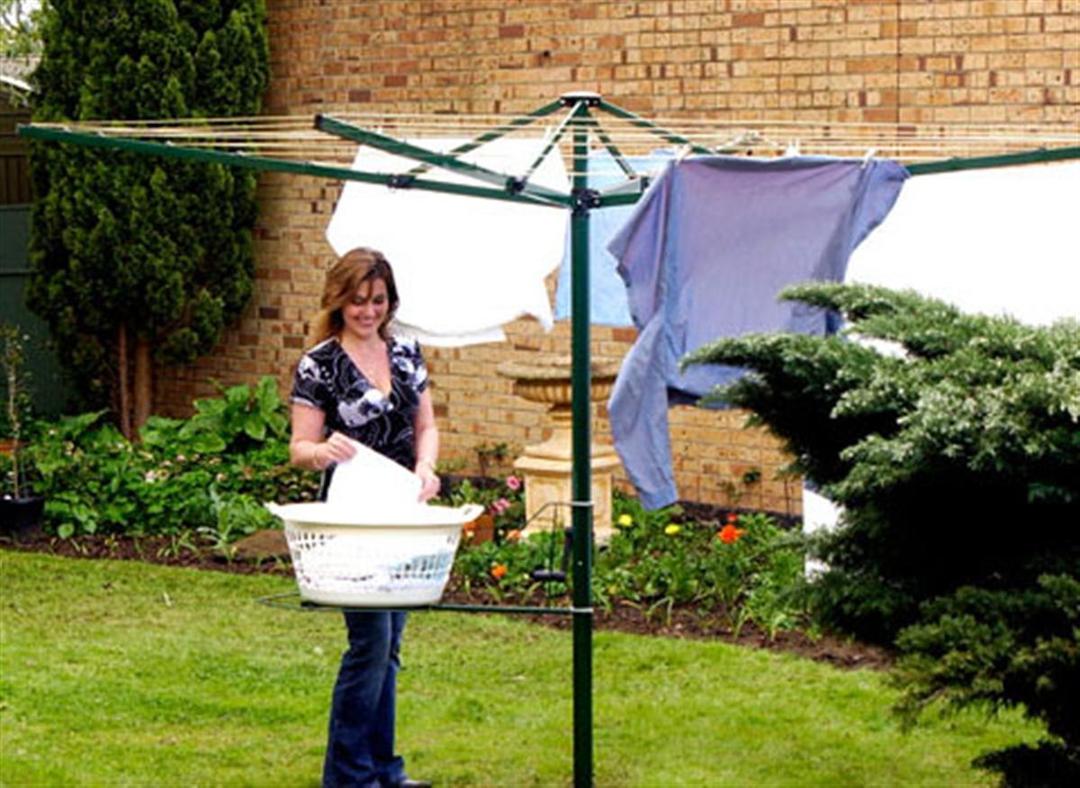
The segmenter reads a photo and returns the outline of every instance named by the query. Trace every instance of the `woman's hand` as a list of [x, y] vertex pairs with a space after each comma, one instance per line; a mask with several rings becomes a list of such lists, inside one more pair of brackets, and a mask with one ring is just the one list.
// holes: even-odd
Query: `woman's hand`
[[440, 482], [435, 470], [435, 459], [438, 455], [439, 447], [439, 438], [430, 389], [425, 389], [420, 396], [414, 422], [417, 461], [413, 470], [421, 481], [421, 490], [418, 501], [427, 502], [439, 492]]
[[316, 466], [323, 469], [330, 465], [347, 460], [356, 454], [357, 450], [351, 439], [339, 432], [333, 432], [325, 441], [316, 444], [313, 456]]
[[357, 451], [356, 447], [348, 437], [338, 432], [332, 433], [329, 438], [323, 439], [325, 416], [322, 410], [302, 403], [294, 403], [291, 412], [290, 460], [294, 465], [315, 470], [323, 470], [333, 463], [341, 462], [353, 456]]
[[416, 464], [414, 472], [421, 481], [421, 489], [418, 499], [421, 503], [426, 502], [437, 495], [440, 489], [441, 484], [438, 476], [435, 472], [432, 463], [429, 461], [422, 460]]

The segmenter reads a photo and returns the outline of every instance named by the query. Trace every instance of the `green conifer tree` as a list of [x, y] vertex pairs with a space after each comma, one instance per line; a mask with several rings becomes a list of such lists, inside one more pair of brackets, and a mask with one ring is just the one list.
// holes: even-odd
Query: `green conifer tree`
[[[151, 354], [163, 363], [183, 363], [209, 351], [251, 296], [253, 270], [252, 232], [256, 214], [255, 175], [241, 170], [62, 145], [34, 144], [31, 157], [35, 194], [31, 243], [30, 306], [48, 322], [61, 359], [68, 366], [88, 403], [112, 405], [127, 435], [151, 412]], [[41, 12], [42, 59], [34, 75], [36, 121], [230, 117], [257, 115], [269, 76], [264, 0], [47, 0]]]

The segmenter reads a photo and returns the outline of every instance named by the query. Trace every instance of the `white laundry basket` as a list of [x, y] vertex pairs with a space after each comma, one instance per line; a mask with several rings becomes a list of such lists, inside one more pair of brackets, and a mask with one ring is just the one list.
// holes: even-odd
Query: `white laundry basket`
[[381, 512], [352, 510], [322, 502], [279, 505], [267, 504], [268, 509], [283, 520], [295, 574], [301, 598], [314, 603], [341, 606], [394, 608], [433, 604], [440, 599], [448, 579], [463, 525], [475, 519], [484, 509], [479, 505], [471, 504], [456, 508], [420, 505]]

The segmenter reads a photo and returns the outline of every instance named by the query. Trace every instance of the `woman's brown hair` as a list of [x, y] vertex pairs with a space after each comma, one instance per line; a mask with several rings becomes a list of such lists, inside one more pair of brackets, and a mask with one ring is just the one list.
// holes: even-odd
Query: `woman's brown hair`
[[399, 305], [399, 296], [391, 267], [382, 253], [372, 249], [362, 247], [351, 250], [337, 260], [327, 273], [321, 303], [321, 310], [312, 324], [315, 342], [321, 342], [340, 333], [344, 327], [342, 308], [350, 303], [363, 283], [381, 279], [387, 285], [388, 307], [386, 317], [378, 329], [379, 336], [385, 340], [389, 339], [388, 327]]

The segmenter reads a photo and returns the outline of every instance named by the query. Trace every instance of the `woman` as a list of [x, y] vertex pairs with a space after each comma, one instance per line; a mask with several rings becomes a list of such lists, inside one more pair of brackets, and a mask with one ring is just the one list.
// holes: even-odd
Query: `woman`
[[[438, 449], [438, 436], [425, 364], [416, 343], [391, 338], [388, 327], [400, 302], [392, 271], [382, 253], [360, 247], [341, 257], [328, 273], [314, 330], [318, 343], [301, 357], [295, 376], [292, 397], [290, 457], [292, 464], [323, 471], [323, 498], [335, 465], [355, 454], [356, 440], [415, 472], [421, 481], [421, 502], [437, 494], [440, 485], [434, 470]], [[405, 613], [372, 611], [345, 613], [350, 648], [344, 654], [333, 694], [323, 786], [367, 786], [381, 788], [427, 785], [405, 778], [403, 759], [393, 753], [396, 683]]]

